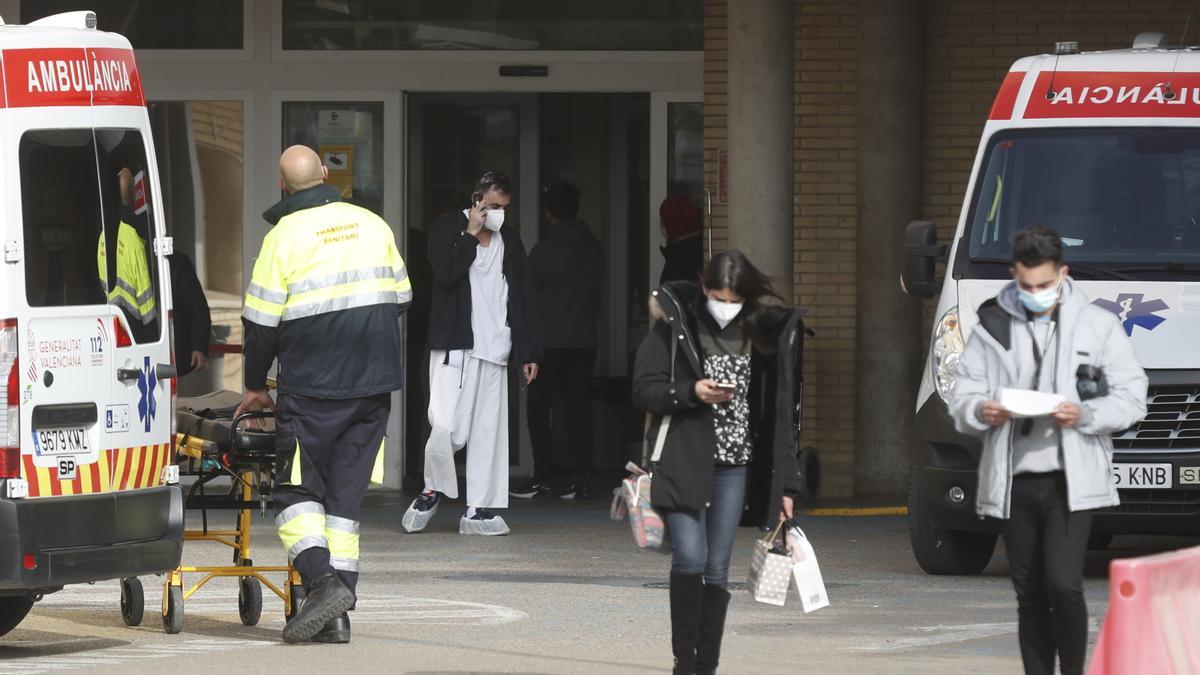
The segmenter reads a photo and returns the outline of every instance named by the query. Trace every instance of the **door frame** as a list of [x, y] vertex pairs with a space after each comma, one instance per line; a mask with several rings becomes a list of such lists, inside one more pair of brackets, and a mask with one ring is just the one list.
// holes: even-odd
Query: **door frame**
[[680, 90], [678, 91], [651, 91], [650, 127], [651, 131], [650, 144], [650, 216], [651, 232], [649, 250], [648, 288], [653, 289], [658, 288], [658, 279], [662, 271], [664, 262], [658, 248], [660, 242], [659, 237], [655, 236], [653, 225], [659, 222], [658, 209], [667, 196], [668, 138], [668, 119], [669, 105], [673, 103], [704, 103], [703, 90]]

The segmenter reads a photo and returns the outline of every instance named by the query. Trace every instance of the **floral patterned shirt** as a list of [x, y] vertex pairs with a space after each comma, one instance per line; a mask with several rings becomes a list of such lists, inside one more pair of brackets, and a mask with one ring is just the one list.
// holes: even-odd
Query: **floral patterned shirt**
[[725, 466], [740, 466], [749, 464], [752, 458], [753, 442], [750, 425], [749, 391], [751, 376], [751, 347], [743, 335], [741, 323], [736, 320], [722, 331], [705, 318], [700, 321], [700, 340], [704, 355], [704, 366], [705, 376], [720, 383], [732, 383], [736, 385], [733, 401], [713, 406], [713, 415], [716, 439], [715, 464]]

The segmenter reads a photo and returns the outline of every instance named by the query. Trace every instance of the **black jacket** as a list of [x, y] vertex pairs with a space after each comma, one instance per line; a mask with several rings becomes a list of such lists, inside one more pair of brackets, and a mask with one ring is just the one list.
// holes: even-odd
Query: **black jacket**
[[174, 346], [179, 375], [183, 376], [192, 372], [191, 353], [197, 351], [208, 354], [212, 326], [210, 309], [192, 262], [184, 253], [174, 253], [168, 257], [170, 272], [174, 319]]
[[[474, 262], [479, 240], [466, 232], [467, 216], [459, 211], [439, 217], [433, 224], [429, 237], [429, 254], [433, 276], [428, 348], [432, 350], [456, 350], [473, 348], [474, 342], [471, 320], [471, 291], [468, 271]], [[513, 343], [512, 362], [517, 364], [538, 363], [542, 357], [542, 338], [535, 296], [524, 246], [515, 227], [502, 227], [499, 233], [505, 246], [502, 270], [509, 287], [508, 317]]]
[[[403, 300], [396, 304], [378, 304], [334, 311], [281, 322], [275, 327], [265, 326], [243, 317], [244, 335], [244, 386], [248, 389], [263, 390], [271, 363], [277, 358], [279, 362], [277, 382], [279, 393], [323, 399], [346, 399], [366, 397], [402, 389], [404, 376], [402, 362], [403, 356], [399, 317], [411, 303]], [[324, 184], [290, 195], [264, 213], [264, 218], [273, 225], [295, 212], [340, 201], [338, 190]], [[377, 220], [377, 216], [362, 208], [362, 220]]]
[[[712, 408], [700, 402], [694, 394], [695, 382], [704, 378], [703, 358], [697, 333], [701, 310], [699, 285], [687, 282], [671, 282], [654, 292], [651, 302], [652, 312], [657, 320], [637, 351], [632, 398], [636, 407], [652, 415], [648, 443], [653, 448], [663, 415], [673, 415], [660, 461], [653, 468], [654, 481], [653, 504], [666, 509], [702, 510], [710, 503], [716, 441]], [[797, 457], [798, 402], [803, 330], [800, 311], [788, 308], [766, 308], [757, 319], [762, 334], [775, 342], [776, 350], [769, 354], [754, 348], [750, 403], [754, 448], [747, 493], [750, 510], [743, 522], [763, 526], [775, 524], [783, 494], [800, 494], [803, 484]], [[672, 368], [670, 343], [678, 344]]]
[[693, 235], [670, 243], [665, 246], [659, 246], [664, 258], [664, 265], [660, 278], [660, 285], [672, 281], [683, 281], [694, 282], [698, 280], [703, 267], [703, 241], [701, 233]]
[[603, 248], [587, 224], [580, 221], [566, 221], [551, 226], [549, 237], [538, 242], [530, 252], [529, 265], [536, 294], [545, 347], [558, 349], [581, 348], [596, 348], [598, 341], [596, 325], [600, 309], [602, 285], [604, 277], [605, 256]]

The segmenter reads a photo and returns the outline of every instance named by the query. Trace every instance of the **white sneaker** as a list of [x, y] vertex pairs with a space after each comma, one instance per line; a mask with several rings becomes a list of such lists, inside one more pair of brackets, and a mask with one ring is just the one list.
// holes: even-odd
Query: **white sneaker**
[[424, 493], [414, 500], [402, 518], [402, 525], [406, 532], [413, 533], [422, 531], [437, 512], [440, 501], [440, 495], [435, 492], [430, 495]]
[[475, 515], [469, 518], [464, 514], [460, 519], [459, 533], [466, 535], [500, 536], [509, 534], [510, 530], [503, 518], [484, 509], [477, 509]]

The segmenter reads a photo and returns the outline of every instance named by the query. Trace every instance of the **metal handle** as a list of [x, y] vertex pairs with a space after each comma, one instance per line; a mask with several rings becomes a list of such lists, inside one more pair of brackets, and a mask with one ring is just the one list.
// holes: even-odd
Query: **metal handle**
[[173, 364], [157, 364], [155, 373], [156, 377], [159, 381], [178, 377], [178, 368]]
[[127, 382], [136, 381], [142, 373], [141, 369], [133, 368], [119, 368], [117, 371], [117, 379], [122, 382]]

